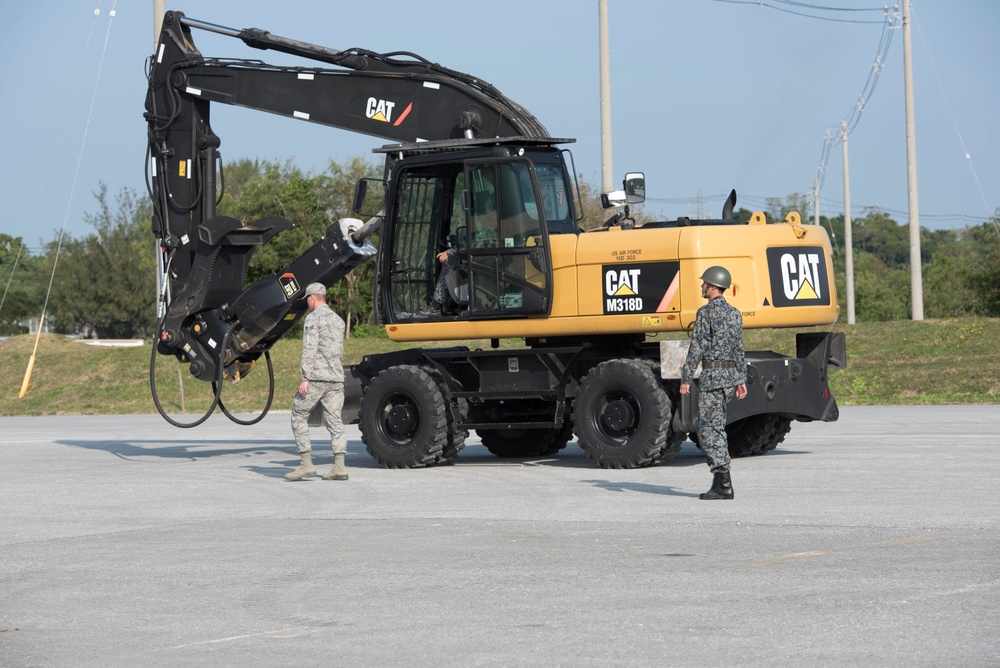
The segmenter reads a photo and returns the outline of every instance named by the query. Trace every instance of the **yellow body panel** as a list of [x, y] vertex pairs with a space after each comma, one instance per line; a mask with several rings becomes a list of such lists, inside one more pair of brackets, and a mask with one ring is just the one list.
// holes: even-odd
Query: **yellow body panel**
[[553, 271], [552, 309], [549, 316], [494, 320], [448, 319], [434, 322], [400, 323], [386, 326], [389, 337], [396, 341], [409, 341], [605, 335], [678, 331], [692, 327], [697, 309], [705, 303], [700, 291], [701, 273], [711, 265], [724, 265], [733, 276], [733, 289], [726, 292], [726, 299], [742, 312], [745, 328], [808, 326], [835, 323], [839, 315], [829, 239], [823, 227], [787, 224], [762, 225], [722, 225], [621, 229], [549, 237]]

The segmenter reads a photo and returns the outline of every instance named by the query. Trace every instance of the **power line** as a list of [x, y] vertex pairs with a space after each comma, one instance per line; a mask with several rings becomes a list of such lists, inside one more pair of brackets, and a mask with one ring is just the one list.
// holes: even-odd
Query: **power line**
[[[50, 152], [50, 157], [42, 174], [29, 220], [34, 220], [50, 170], [57, 152], [54, 147], [58, 145], [72, 107], [71, 105], [67, 105], [53, 143], [53, 148]], [[81, 79], [81, 74], [100, 13], [100, 0], [99, 0], [93, 14], [93, 18], [84, 43], [83, 52], [80, 57], [76, 76], [72, 77], [74, 92], [70, 92], [70, 100], [75, 96], [75, 87]], [[0, 311], [1, 311], [11, 284], [19, 260], [22, 256], [22, 252], [27, 251], [26, 255], [31, 255], [33, 251], [40, 255], [45, 248], [27, 247], [22, 236], [19, 250], [14, 262], [13, 267], [4, 292], [3, 298], [0, 298]]]
[[[963, 154], [970, 167], [974, 179], [988, 214], [989, 215], [994, 211], [989, 205], [971, 157], [960, 131], [942, 82], [932, 58], [921, 28], [919, 22], [914, 18], [920, 38], [926, 52], [932, 71], [937, 82], [953, 125], [961, 145]], [[1000, 237], [1000, 226], [994, 218], [992, 224]]]
[[775, 2], [816, 10], [850, 12], [877, 12], [884, 11], [884, 7], [868, 8], [855, 8], [833, 7], [813, 5], [808, 3], [799, 2], [792, 0], [774, 0]]
[[826, 167], [832, 147], [843, 141], [844, 124], [846, 124], [848, 135], [856, 128], [864, 111], [874, 92], [888, 55], [897, 21], [900, 17], [897, 6], [894, 6], [893, 12], [889, 12], [888, 7], [883, 8], [885, 15], [882, 32], [873, 62], [863, 89], [857, 100], [839, 124], [826, 128], [816, 179], [817, 189], [821, 193], [825, 181]]
[[[845, 23], [868, 24], [881, 23], [877, 20], [865, 20], [845, 19], [809, 14], [780, 7], [758, 0], [713, 0], [717, 2], [722, 2], [730, 4], [751, 5], [813, 19], [834, 22]], [[884, 8], [856, 9], [844, 8], [837, 8], [814, 5], [786, 0], [774, 0], [774, 2], [810, 9], [816, 11], [883, 11]]]
[[[109, 13], [109, 21], [97, 74], [94, 85], [75, 171], [71, 186], [63, 223], [58, 240], [49, 283], [42, 311], [42, 319], [44, 317], [50, 297], [67, 224], [84, 153], [90, 126], [106, 55], [113, 20], [115, 16], [117, 0], [116, 0]], [[99, 5], [95, 12], [95, 17], [100, 13]], [[41, 332], [39, 328], [39, 336]]]

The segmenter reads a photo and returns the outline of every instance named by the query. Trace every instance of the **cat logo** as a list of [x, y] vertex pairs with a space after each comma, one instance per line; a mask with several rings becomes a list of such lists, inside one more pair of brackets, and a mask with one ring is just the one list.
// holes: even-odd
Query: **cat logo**
[[[654, 262], [650, 263], [618, 263], [602, 266], [603, 286], [603, 311], [605, 315], [620, 314], [656, 313], [679, 269], [679, 262]], [[643, 326], [658, 326], [657, 318], [653, 318]]]
[[620, 271], [608, 271], [605, 275], [605, 291], [607, 296], [635, 296], [639, 291], [639, 278], [641, 274], [641, 269], [624, 269]]
[[365, 114], [368, 119], [386, 123], [390, 123], [394, 126], [399, 126], [412, 110], [412, 102], [407, 106], [397, 118], [393, 121], [393, 113], [396, 106], [396, 102], [370, 97], [367, 101]]
[[776, 307], [820, 305], [830, 305], [829, 281], [824, 251], [822, 247], [785, 247], [783, 248], [768, 248], [767, 255], [773, 304]]

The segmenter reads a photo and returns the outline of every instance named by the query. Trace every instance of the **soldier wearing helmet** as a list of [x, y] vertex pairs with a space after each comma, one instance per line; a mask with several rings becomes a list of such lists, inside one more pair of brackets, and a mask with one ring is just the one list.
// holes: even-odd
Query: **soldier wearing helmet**
[[701, 500], [734, 499], [730, 470], [730, 460], [726, 430], [726, 409], [732, 398], [743, 399], [747, 393], [741, 313], [727, 302], [723, 294], [733, 284], [730, 272], [722, 266], [711, 266], [703, 272], [701, 290], [703, 297], [710, 301], [697, 311], [691, 342], [682, 371], [680, 393], [688, 396], [696, 368], [701, 364], [702, 372], [699, 382], [698, 413], [699, 419], [698, 434], [699, 444], [707, 457], [709, 467], [714, 476], [711, 490], [700, 495]]

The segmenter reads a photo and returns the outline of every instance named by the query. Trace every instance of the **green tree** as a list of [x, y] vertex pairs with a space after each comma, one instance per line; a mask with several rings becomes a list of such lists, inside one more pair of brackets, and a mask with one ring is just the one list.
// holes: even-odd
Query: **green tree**
[[39, 258], [31, 255], [22, 238], [0, 234], [0, 335], [11, 335], [27, 333], [28, 329], [26, 322], [29, 318], [40, 316], [43, 294], [43, 278], [39, 271]]
[[861, 321], [882, 321], [906, 319], [911, 314], [910, 276], [908, 268], [891, 267], [872, 254], [864, 252], [855, 252], [854, 257], [855, 285], [855, 303], [857, 319]]
[[867, 209], [864, 216], [852, 221], [854, 251], [863, 251], [871, 254], [880, 260], [887, 266], [897, 268], [909, 265], [909, 233], [907, 228], [900, 225], [887, 214], [877, 210]]
[[995, 226], [996, 216], [994, 221], [953, 233], [954, 241], [941, 241], [931, 260], [924, 268], [924, 280], [927, 312], [930, 317], [953, 317], [965, 315], [1000, 316], [1000, 233]]
[[766, 212], [770, 219], [770, 222], [775, 222], [779, 223], [784, 221], [790, 212], [797, 212], [805, 223], [809, 217], [808, 213], [811, 209], [810, 202], [807, 196], [797, 193], [790, 194], [783, 200], [779, 198], [765, 198]]
[[[330, 225], [342, 218], [350, 217], [355, 183], [363, 176], [381, 175], [381, 169], [360, 157], [355, 157], [342, 164], [331, 162], [325, 172], [317, 175], [307, 174], [288, 163], [241, 160], [228, 168], [224, 193], [218, 208], [219, 214], [231, 216], [250, 223], [267, 216], [280, 216], [291, 221], [294, 226], [256, 250], [251, 259], [247, 279], [248, 283], [278, 272], [319, 240]], [[349, 327], [358, 322], [369, 322], [372, 317], [371, 283], [373, 274], [373, 262], [356, 269], [342, 281], [343, 285], [333, 286], [334, 308], [343, 313]]]
[[61, 252], [56, 260], [56, 242], [50, 243], [47, 259], [47, 268], [56, 267], [49, 303], [52, 323], [58, 332], [91, 334], [103, 338], [127, 338], [148, 336], [154, 327], [155, 281], [155, 250], [150, 226], [151, 206], [146, 198], [139, 198], [131, 189], [123, 189], [116, 197], [113, 206], [109, 199], [106, 185], [101, 183], [95, 197], [98, 203], [98, 213], [85, 215], [85, 221], [97, 230], [80, 241], [69, 237], [64, 240]]

